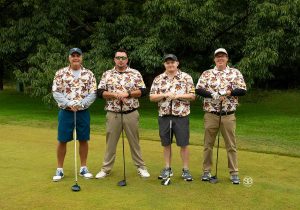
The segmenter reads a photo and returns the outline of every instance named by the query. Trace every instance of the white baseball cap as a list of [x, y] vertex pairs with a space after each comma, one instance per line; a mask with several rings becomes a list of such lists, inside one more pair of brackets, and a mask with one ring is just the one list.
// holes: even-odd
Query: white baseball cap
[[219, 53], [225, 53], [227, 56], [228, 54], [226, 50], [227, 49], [221, 48], [217, 48], [219, 49], [215, 50], [214, 55], [218, 54]]

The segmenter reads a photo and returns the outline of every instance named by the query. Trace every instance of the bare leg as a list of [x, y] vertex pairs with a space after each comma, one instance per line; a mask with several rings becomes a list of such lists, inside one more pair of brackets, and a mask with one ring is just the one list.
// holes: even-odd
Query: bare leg
[[164, 146], [164, 153], [165, 167], [168, 168], [171, 166], [171, 154], [172, 156], [171, 151], [171, 145], [167, 145], [169, 146]]
[[79, 151], [81, 162], [81, 166], [86, 166], [87, 162], [88, 150], [88, 141], [79, 141], [80, 147], [79, 146]]
[[183, 146], [185, 147], [181, 147], [180, 154], [181, 152], [181, 156], [183, 163], [183, 167], [184, 169], [188, 169], [189, 161], [189, 153], [188, 146]]
[[59, 168], [63, 168], [64, 161], [66, 153], [66, 145], [67, 143], [58, 142], [57, 147], [57, 167]]

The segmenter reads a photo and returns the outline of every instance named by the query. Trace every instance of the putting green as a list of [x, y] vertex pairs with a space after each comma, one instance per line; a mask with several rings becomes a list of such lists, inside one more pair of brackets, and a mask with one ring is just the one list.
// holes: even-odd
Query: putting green
[[[125, 209], [297, 209], [300, 205], [300, 194], [299, 173], [300, 158], [241, 151], [239, 153], [240, 178], [251, 177], [253, 181], [252, 186], [238, 185], [232, 185], [228, 178], [227, 160], [225, 149], [220, 149], [219, 160], [219, 183], [215, 184], [200, 182], [202, 155], [202, 146], [190, 146], [190, 169], [194, 178], [194, 182], [185, 182], [180, 178], [181, 168], [181, 162], [178, 148], [173, 145], [173, 166], [174, 175], [170, 186], [161, 186], [157, 176], [163, 165], [162, 149], [159, 142], [143, 140], [141, 142], [142, 152], [152, 177], [148, 179], [141, 179], [137, 174], [132, 162], [127, 142], [126, 151], [127, 187], [117, 187], [117, 182], [122, 179], [122, 153], [121, 140], [118, 146], [116, 163], [110, 176], [102, 180], [85, 180], [79, 177], [80, 192], [72, 192], [71, 188], [74, 183], [74, 175], [73, 142], [69, 143], [64, 169], [65, 177], [61, 182], [55, 183], [51, 181], [56, 167], [56, 129], [50, 129], [25, 126], [6, 125], [0, 124], [1, 151], [0, 156], [1, 161], [0, 186], [1, 190], [0, 203], [0, 209]], [[105, 148], [105, 136], [92, 134], [91, 138], [88, 164], [90, 171], [96, 174], [100, 169]]]

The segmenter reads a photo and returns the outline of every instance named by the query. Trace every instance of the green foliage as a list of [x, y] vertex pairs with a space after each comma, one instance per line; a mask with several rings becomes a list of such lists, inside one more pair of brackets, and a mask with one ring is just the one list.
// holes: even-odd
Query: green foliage
[[[288, 83], [295, 87], [300, 86], [300, 74], [299, 70], [300, 50], [300, 0], [268, 0], [264, 1], [256, 0], [241, 1], [211, 0], [156, 0], [148, 1], [126, 0], [105, 0], [99, 1], [91, 0], [75, 2], [61, 0], [57, 1], [25, 0], [21, 1], [0, 1], [1, 23], [0, 32], [0, 57], [3, 70], [8, 71], [18, 70], [16, 74], [18, 79], [29, 84], [29, 79], [34, 80], [42, 78], [48, 82], [32, 81], [28, 87], [33, 88], [33, 84], [40, 85], [37, 90], [26, 91], [34, 95], [47, 95], [54, 71], [59, 69], [69, 48], [77, 46], [84, 50], [84, 65], [93, 71], [98, 80], [104, 70], [114, 67], [112, 60], [115, 50], [121, 47], [125, 48], [129, 51], [130, 65], [139, 70], [144, 75], [156, 74], [162, 70], [162, 56], [166, 53], [175, 53], [179, 58], [182, 69], [190, 73], [196, 81], [200, 73], [212, 66], [213, 51], [217, 48], [224, 47], [228, 50], [231, 64], [238, 67], [244, 75], [249, 86], [261, 81], [271, 81], [278, 79], [283, 83]], [[49, 46], [53, 55], [42, 57]], [[44, 72], [46, 63], [52, 71]]]

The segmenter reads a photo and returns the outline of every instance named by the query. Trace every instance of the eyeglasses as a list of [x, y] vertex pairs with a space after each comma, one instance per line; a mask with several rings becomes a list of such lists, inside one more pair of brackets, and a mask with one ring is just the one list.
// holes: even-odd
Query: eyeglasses
[[118, 60], [126, 60], [128, 58], [125, 56], [116, 56], [115, 58]]

